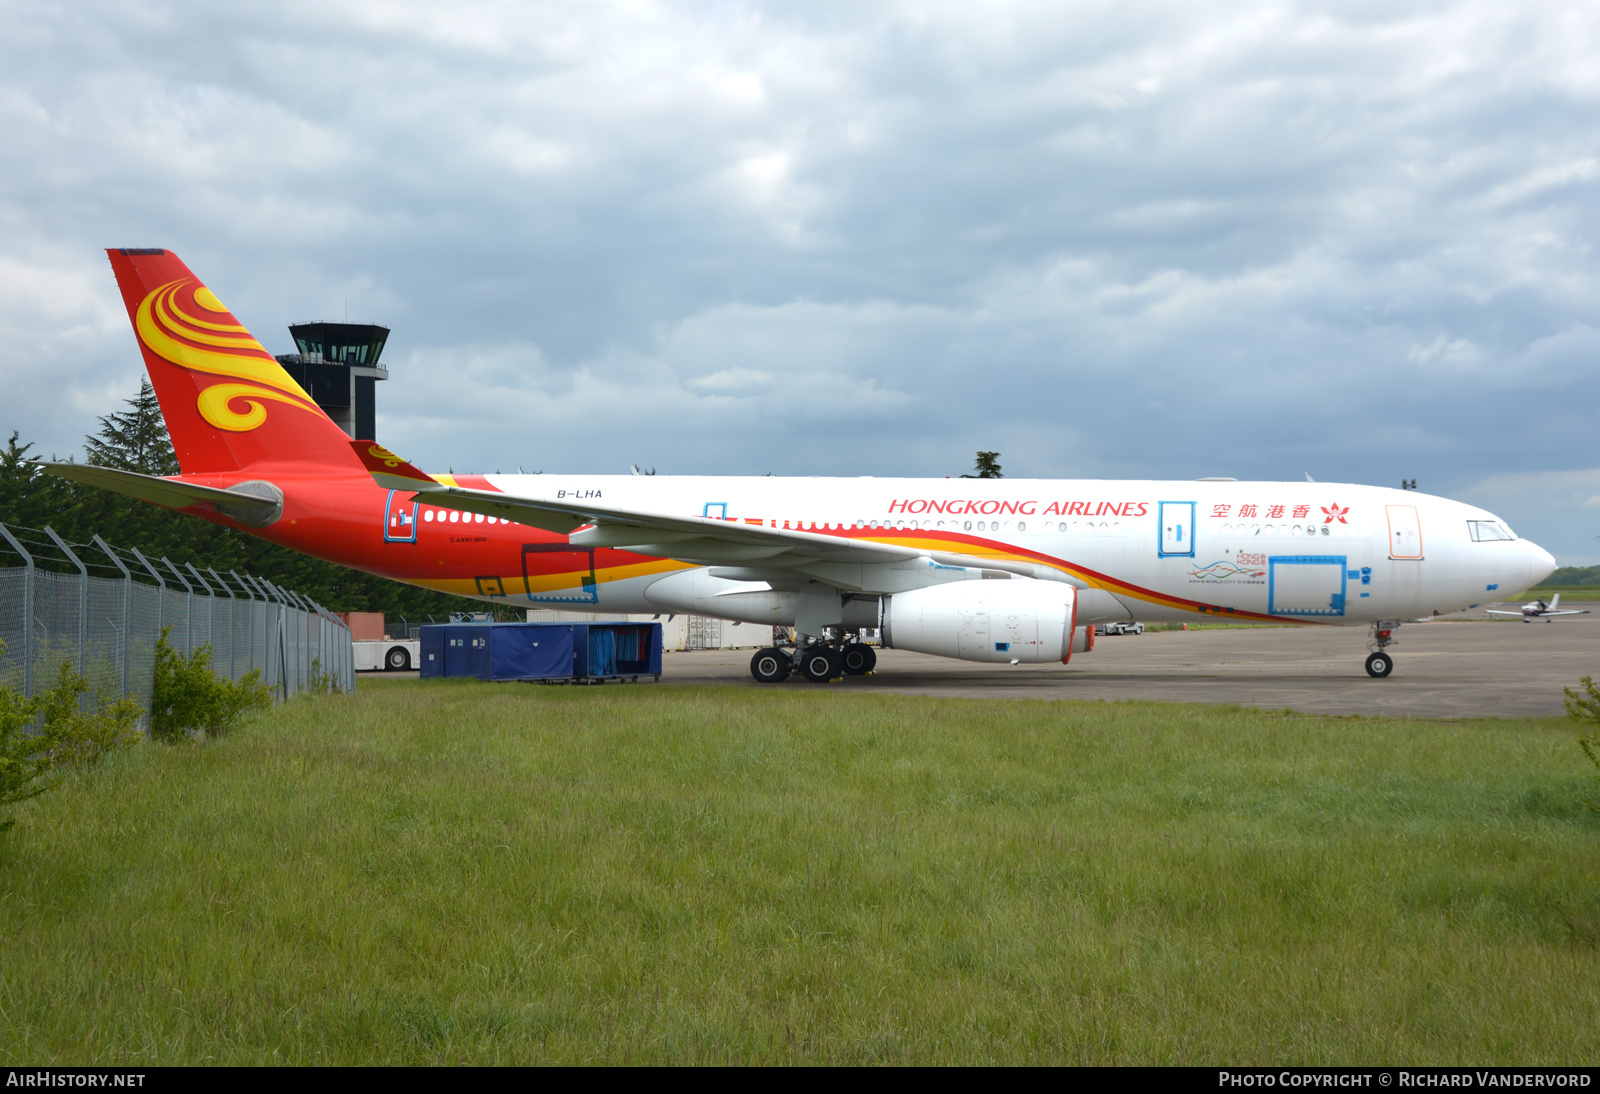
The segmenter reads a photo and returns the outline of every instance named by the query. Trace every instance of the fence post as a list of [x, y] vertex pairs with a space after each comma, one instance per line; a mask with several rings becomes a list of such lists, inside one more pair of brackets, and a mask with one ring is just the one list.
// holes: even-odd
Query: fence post
[[262, 591], [269, 605], [276, 599], [277, 640], [279, 655], [280, 689], [285, 700], [289, 697], [288, 667], [287, 660], [287, 606], [278, 589], [269, 580], [249, 575]]
[[208, 567], [207, 571], [230, 596], [230, 606], [229, 619], [230, 677], [237, 679], [236, 661], [237, 645], [236, 639], [237, 629], [237, 621], [235, 617], [237, 613], [236, 602], [237, 598], [233, 591], [213, 568]]
[[299, 653], [297, 660], [297, 674], [298, 690], [303, 689], [309, 682], [308, 677], [298, 673], [298, 668], [302, 665], [309, 667], [310, 654], [309, 643], [309, 610], [303, 598], [285, 587], [279, 588], [300, 611], [294, 616], [296, 643]]
[[185, 566], [195, 577], [206, 591], [208, 598], [208, 621], [207, 642], [211, 646], [213, 654], [213, 666], [216, 653], [215, 612], [216, 596], [210, 586], [198, 572], [191, 562], [186, 562]]
[[158, 642], [164, 635], [165, 625], [164, 618], [166, 597], [165, 599], [166, 584], [157, 570], [143, 554], [136, 547], [130, 549], [136, 558], [147, 569], [157, 582], [159, 590], [158, 603], [158, 624], [157, 628]]
[[0, 533], [17, 553], [23, 558], [25, 565], [24, 596], [24, 638], [23, 647], [24, 669], [24, 698], [33, 698], [33, 630], [35, 571], [33, 558], [4, 525], [0, 523]]
[[99, 535], [95, 534], [91, 541], [111, 559], [123, 575], [124, 581], [123, 651], [122, 660], [122, 693], [125, 698], [129, 696], [131, 653], [131, 627], [132, 589], [133, 583], [130, 570], [103, 540]]
[[193, 633], [193, 604], [195, 596], [194, 589], [177, 568], [165, 555], [160, 560], [178, 579], [184, 587], [187, 594], [185, 601], [185, 625], [186, 629], [185, 638], [187, 648], [186, 652], [192, 654], [196, 646]]
[[[242, 580], [248, 582], [247, 589], [253, 588], [252, 598], [259, 593], [265, 610], [273, 609], [273, 600], [261, 583], [254, 575], [246, 574]], [[266, 634], [267, 620], [264, 613], [263, 620], [263, 639], [264, 643], [262, 663], [264, 677], [266, 673], [271, 637]], [[279, 683], [281, 687], [283, 675], [283, 667], [280, 662], [280, 678]], [[254, 631], [252, 631], [252, 651], [254, 639]]]
[[216, 598], [215, 593], [210, 586], [195, 568], [191, 561], [184, 564], [200, 583], [208, 595], [208, 640], [215, 656], [216, 648], [215, 621], [215, 610]]
[[330, 665], [325, 656], [327, 652], [325, 638], [326, 623], [322, 609], [315, 601], [307, 597], [316, 612], [313, 622], [316, 630], [316, 659], [321, 669], [325, 674], [330, 673]]
[[[56, 545], [78, 569], [80, 573], [78, 628], [79, 674], [87, 679], [88, 595], [88, 572], [86, 566], [49, 524], [43, 529]], [[80, 707], [87, 701], [87, 696], [80, 696]]]
[[[287, 700], [290, 696], [289, 686], [288, 641], [287, 629], [288, 625], [288, 607], [280, 600], [278, 612], [278, 633], [280, 668], [280, 680], [283, 699]], [[265, 583], [269, 589], [276, 589], [270, 582]], [[297, 672], [297, 685], [294, 691], [299, 692]]]
[[286, 687], [288, 678], [289, 651], [292, 646], [296, 653], [294, 660], [294, 693], [298, 694], [304, 688], [305, 680], [300, 671], [304, 644], [304, 621], [301, 615], [296, 613], [299, 603], [293, 592], [282, 586], [266, 581], [267, 585], [279, 599], [282, 606], [280, 616]]
[[[245, 593], [250, 605], [248, 620], [249, 642], [249, 661], [251, 668], [255, 667], [254, 651], [255, 647], [255, 611], [254, 606], [256, 599], [249, 586], [239, 575], [236, 570], [230, 570], [230, 575]], [[263, 676], [265, 673], [265, 664], [262, 668]]]
[[313, 599], [308, 596], [304, 597], [315, 611], [317, 658], [324, 673], [329, 677], [340, 681], [342, 686], [342, 677], [332, 662], [332, 655], [328, 633], [328, 624], [331, 617], [327, 610]]
[[324, 631], [318, 632], [337, 644], [339, 668], [338, 676], [342, 690], [354, 692], [353, 657], [353, 648], [349, 639], [349, 629], [342, 619], [322, 606], [316, 605], [325, 618]]

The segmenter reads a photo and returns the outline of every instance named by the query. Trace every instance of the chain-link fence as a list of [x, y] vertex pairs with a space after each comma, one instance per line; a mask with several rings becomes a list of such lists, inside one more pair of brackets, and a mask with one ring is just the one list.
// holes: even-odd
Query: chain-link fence
[[92, 693], [135, 698], [148, 713], [153, 682], [155, 646], [164, 627], [172, 648], [184, 656], [209, 642], [216, 672], [236, 680], [255, 668], [280, 700], [313, 686], [316, 673], [345, 691], [354, 687], [352, 638], [345, 624], [313, 601], [255, 576], [175, 564], [165, 557], [153, 561], [138, 550], [113, 547], [96, 535], [88, 544], [69, 544], [49, 527], [41, 530], [0, 525], [0, 683], [31, 695], [50, 686], [64, 661], [88, 679]]

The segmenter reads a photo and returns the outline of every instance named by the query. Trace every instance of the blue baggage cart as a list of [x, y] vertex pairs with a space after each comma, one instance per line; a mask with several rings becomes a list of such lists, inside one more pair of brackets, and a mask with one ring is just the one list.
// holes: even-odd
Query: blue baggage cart
[[450, 678], [473, 677], [488, 679], [489, 644], [488, 627], [477, 624], [428, 625], [421, 628], [419, 647], [421, 662], [419, 667], [421, 678], [443, 677]]
[[662, 639], [660, 623], [497, 623], [433, 625], [421, 628], [421, 677], [466, 678], [499, 681], [597, 682], [661, 677]]

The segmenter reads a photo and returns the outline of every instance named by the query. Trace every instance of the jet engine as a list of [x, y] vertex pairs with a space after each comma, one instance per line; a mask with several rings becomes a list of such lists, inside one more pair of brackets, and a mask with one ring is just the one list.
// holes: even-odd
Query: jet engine
[[1069, 585], [1026, 578], [1007, 580], [972, 580], [947, 583], [894, 594], [881, 599], [879, 627], [883, 646], [971, 661], [1040, 663], [1069, 661], [1073, 650], [1093, 649], [1092, 627], [1075, 629], [1077, 589]]

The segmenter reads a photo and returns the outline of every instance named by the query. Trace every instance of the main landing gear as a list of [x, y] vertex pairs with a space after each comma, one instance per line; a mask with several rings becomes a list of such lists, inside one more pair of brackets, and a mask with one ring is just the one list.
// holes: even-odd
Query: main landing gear
[[758, 651], [752, 658], [751, 667], [752, 676], [760, 683], [779, 683], [787, 678], [791, 670], [791, 662], [789, 654], [783, 650], [775, 647]]
[[1384, 678], [1390, 675], [1394, 666], [1393, 656], [1387, 652], [1387, 648], [1398, 641], [1392, 636], [1401, 624], [1393, 621], [1381, 621], [1373, 625], [1372, 640], [1368, 647], [1373, 650], [1365, 661], [1366, 674], [1374, 678]]
[[875, 649], [859, 642], [845, 644], [841, 651], [843, 669], [846, 675], [865, 675], [875, 670], [876, 658]]
[[825, 683], [844, 675], [842, 658], [839, 652], [818, 642], [806, 648], [797, 659], [801, 673], [809, 681], [815, 683]]
[[751, 674], [760, 683], [780, 683], [796, 670], [810, 682], [825, 683], [846, 676], [866, 675], [875, 669], [876, 654], [873, 648], [855, 640], [841, 642], [815, 642], [798, 653], [791, 649], [776, 647], [760, 650], [752, 657]]

